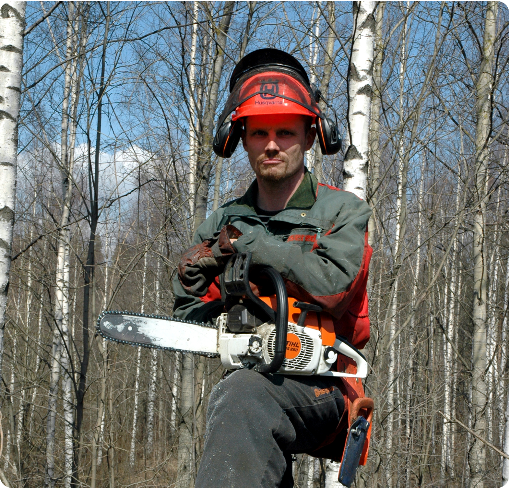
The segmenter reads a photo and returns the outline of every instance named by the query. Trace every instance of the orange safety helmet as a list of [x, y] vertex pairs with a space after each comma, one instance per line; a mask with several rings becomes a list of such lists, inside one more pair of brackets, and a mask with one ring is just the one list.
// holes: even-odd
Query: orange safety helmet
[[268, 71], [253, 75], [243, 83], [239, 92], [239, 98], [244, 100], [236, 109], [232, 115], [232, 122], [245, 116], [272, 114], [299, 114], [316, 118], [318, 113], [306, 107], [312, 108], [311, 92], [294, 78], [288, 74], [275, 71]]
[[[216, 154], [222, 157], [231, 157], [240, 139], [242, 131], [242, 119], [248, 116], [270, 114], [299, 114], [312, 117], [316, 127], [322, 154], [334, 154], [341, 149], [341, 143], [336, 122], [324, 116], [318, 105], [321, 95], [319, 90], [310, 84], [307, 74], [303, 67], [291, 54], [275, 49], [260, 49], [247, 55], [236, 65], [230, 80], [230, 93], [217, 125], [213, 148]], [[226, 119], [231, 115], [231, 120]]]

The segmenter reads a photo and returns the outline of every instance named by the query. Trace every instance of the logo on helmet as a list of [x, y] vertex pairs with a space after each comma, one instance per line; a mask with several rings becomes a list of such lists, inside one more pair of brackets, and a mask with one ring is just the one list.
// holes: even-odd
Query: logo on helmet
[[268, 83], [262, 83], [260, 87], [260, 94], [261, 98], [266, 99], [275, 99], [279, 92], [278, 83], [276, 80], [276, 82]]

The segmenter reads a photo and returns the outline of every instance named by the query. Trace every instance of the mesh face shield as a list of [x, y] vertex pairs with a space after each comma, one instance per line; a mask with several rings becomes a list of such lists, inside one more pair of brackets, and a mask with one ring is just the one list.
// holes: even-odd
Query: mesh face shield
[[223, 111], [218, 121], [219, 128], [232, 112], [232, 121], [251, 115], [288, 114], [299, 114], [315, 118], [322, 116], [316, 101], [316, 94], [309, 86], [295, 71], [278, 66], [264, 66], [250, 71], [237, 80], [228, 98]]

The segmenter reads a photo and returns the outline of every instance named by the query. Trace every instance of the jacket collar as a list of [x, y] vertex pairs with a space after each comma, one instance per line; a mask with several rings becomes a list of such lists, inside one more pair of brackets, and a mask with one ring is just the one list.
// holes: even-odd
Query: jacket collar
[[[288, 209], [294, 208], [307, 209], [312, 207], [316, 200], [318, 181], [316, 177], [305, 168], [305, 175], [300, 185], [294, 193], [285, 208]], [[236, 201], [236, 205], [244, 205], [255, 211], [256, 202], [258, 191], [258, 186], [256, 178], [250, 186], [244, 195]]]

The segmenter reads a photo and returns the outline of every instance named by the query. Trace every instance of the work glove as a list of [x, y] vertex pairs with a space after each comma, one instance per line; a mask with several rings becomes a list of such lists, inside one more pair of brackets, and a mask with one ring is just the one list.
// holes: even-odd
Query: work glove
[[206, 294], [210, 285], [214, 280], [215, 277], [222, 273], [225, 265], [231, 255], [237, 252], [230, 242], [243, 235], [237, 228], [231, 225], [225, 225], [214, 237], [192, 247], [183, 253], [178, 268], [178, 273], [179, 279], [185, 291], [189, 294], [200, 297]]

